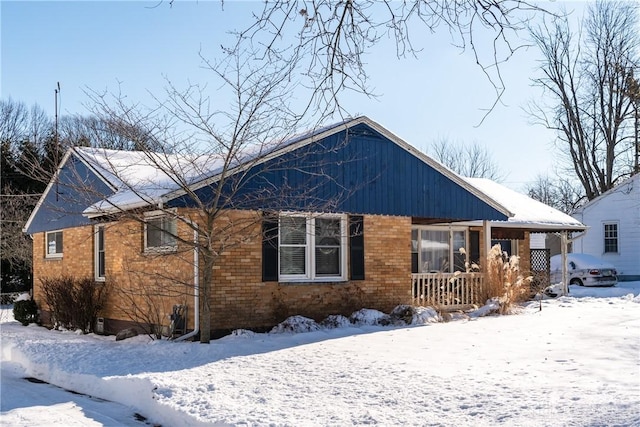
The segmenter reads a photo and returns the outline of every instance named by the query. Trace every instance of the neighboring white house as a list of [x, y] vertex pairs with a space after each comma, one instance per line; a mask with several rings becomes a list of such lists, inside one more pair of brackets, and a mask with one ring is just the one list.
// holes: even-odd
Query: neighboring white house
[[589, 227], [584, 237], [574, 242], [573, 252], [590, 254], [612, 263], [617, 268], [619, 280], [640, 280], [640, 173], [635, 175], [587, 203], [575, 212], [572, 216]]

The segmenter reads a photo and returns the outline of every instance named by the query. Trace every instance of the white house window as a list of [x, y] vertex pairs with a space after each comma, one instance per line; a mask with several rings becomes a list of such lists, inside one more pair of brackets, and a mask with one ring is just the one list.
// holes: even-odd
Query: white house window
[[106, 277], [105, 272], [105, 263], [106, 259], [105, 254], [105, 225], [96, 225], [94, 228], [94, 275], [96, 281], [105, 281]]
[[282, 215], [280, 219], [279, 230], [279, 277], [281, 281], [340, 281], [345, 280], [346, 268], [346, 216]]
[[59, 258], [63, 256], [63, 231], [52, 231], [45, 233], [45, 246], [46, 244], [45, 253], [47, 258]]
[[604, 226], [604, 253], [618, 253], [618, 223], [605, 223]]
[[[416, 227], [412, 229], [412, 272], [416, 273], [439, 272], [449, 273], [457, 271], [465, 271], [466, 267], [468, 248], [468, 241], [467, 230], [463, 228], [435, 227]], [[460, 252], [461, 247], [464, 251]]]
[[145, 221], [144, 240], [146, 252], [154, 252], [173, 251], [177, 250], [176, 237], [177, 226], [175, 218], [166, 214], [153, 212], [147, 215]]

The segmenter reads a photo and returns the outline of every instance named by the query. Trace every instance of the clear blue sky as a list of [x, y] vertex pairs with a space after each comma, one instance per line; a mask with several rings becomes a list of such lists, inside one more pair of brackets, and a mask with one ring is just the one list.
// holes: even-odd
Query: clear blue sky
[[[1, 53], [0, 96], [33, 105], [37, 103], [53, 116], [56, 82], [61, 84], [61, 114], [87, 114], [85, 89], [102, 90], [121, 90], [131, 100], [149, 102], [149, 93], [161, 94], [166, 85], [165, 76], [178, 84], [207, 81], [211, 76], [200, 67], [199, 51], [215, 54], [228, 37], [227, 30], [243, 28], [248, 21], [249, 10], [260, 3], [225, 1], [223, 12], [218, 1], [177, 2], [170, 8], [168, 3], [117, 1], [102, 2], [18, 1], [1, 0], [0, 5]], [[447, 34], [426, 34], [418, 38], [422, 51], [417, 58], [397, 59], [392, 43], [382, 43], [369, 57], [371, 84], [380, 97], [374, 100], [353, 94], [344, 100], [351, 115], [367, 115], [413, 145], [424, 151], [434, 139], [443, 137], [470, 143], [475, 140], [486, 146], [507, 173], [506, 185], [519, 191], [539, 173], [553, 172], [555, 155], [552, 146], [554, 134], [537, 125], [533, 126], [522, 109], [528, 102], [541, 96], [539, 90], [531, 87], [530, 80], [536, 69], [536, 50], [522, 51], [501, 67], [507, 88], [503, 100], [478, 128], [485, 111], [495, 100], [493, 87], [475, 64], [471, 52], [461, 53], [459, 49], [450, 45]], [[582, 2], [563, 3], [569, 9], [585, 6]]]

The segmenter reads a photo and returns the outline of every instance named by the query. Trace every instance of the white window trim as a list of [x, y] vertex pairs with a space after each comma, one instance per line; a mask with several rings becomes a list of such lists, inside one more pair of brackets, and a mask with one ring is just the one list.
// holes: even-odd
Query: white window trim
[[[306, 274], [292, 275], [288, 275], [280, 274], [280, 255], [278, 255], [278, 267], [279, 281], [289, 283], [316, 283], [343, 282], [347, 280], [347, 251], [348, 247], [347, 230], [347, 215], [343, 214], [314, 214], [292, 213], [280, 213], [280, 218], [287, 216], [296, 217], [305, 217], [307, 226], [307, 234], [305, 266]], [[340, 219], [340, 249], [341, 253], [340, 260], [340, 268], [341, 274], [337, 276], [322, 276], [316, 277], [315, 268], [315, 219]], [[278, 233], [279, 250], [281, 239], [281, 228], [279, 221]]]
[[[105, 239], [105, 224], [94, 225], [94, 277], [95, 281], [102, 282], [106, 281], [106, 254]], [[99, 276], [99, 230], [102, 229], [103, 237], [103, 251], [105, 254], [105, 269], [104, 276]]]
[[[607, 221], [602, 221], [602, 228], [601, 226], [602, 234], [602, 255], [616, 255], [620, 253], [620, 241], [621, 237], [619, 221], [611, 220]], [[605, 229], [607, 225], [616, 225], [616, 251], [606, 252], [606, 234]]]
[[440, 226], [434, 225], [430, 226], [420, 225], [412, 225], [412, 230], [418, 230], [417, 251], [418, 249], [418, 266], [420, 266], [422, 261], [421, 258], [422, 254], [421, 247], [421, 235], [420, 231], [426, 230], [427, 231], [449, 231], [449, 271], [443, 273], [451, 273], [454, 266], [453, 260], [455, 253], [461, 248], [453, 248], [452, 240], [454, 231], [461, 231], [465, 233], [465, 262], [469, 263], [469, 247], [470, 243], [469, 238], [469, 228], [464, 226]]
[[176, 235], [177, 233], [177, 220], [175, 215], [176, 209], [170, 210], [161, 210], [148, 212], [144, 214], [144, 227], [143, 231], [144, 249], [144, 253], [156, 254], [159, 253], [169, 253], [177, 251], [177, 237], [175, 237], [175, 244], [171, 245], [152, 247], [148, 247], [147, 240], [147, 221], [162, 218], [167, 218], [171, 219], [176, 222]]
[[[61, 258], [63, 257], [64, 247], [64, 235], [63, 230], [52, 230], [46, 232], [44, 237], [45, 243], [45, 258], [53, 259], [57, 258]], [[49, 254], [49, 240], [48, 238], [49, 234], [53, 234], [54, 233], [61, 233], [62, 235], [63, 248], [63, 252], [55, 253], [51, 254], [50, 252]]]

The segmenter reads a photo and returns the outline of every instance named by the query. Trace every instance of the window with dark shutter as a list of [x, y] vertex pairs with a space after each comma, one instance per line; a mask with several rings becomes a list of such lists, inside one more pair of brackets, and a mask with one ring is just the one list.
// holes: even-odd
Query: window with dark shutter
[[363, 216], [349, 216], [349, 236], [350, 270], [350, 280], [365, 280], [364, 251], [364, 237]]
[[262, 281], [278, 281], [278, 218], [271, 218], [265, 215], [262, 225], [263, 244], [262, 245]]
[[479, 231], [475, 230], [469, 231], [469, 236], [470, 254], [469, 259], [470, 263], [474, 263], [480, 266], [480, 235]]

